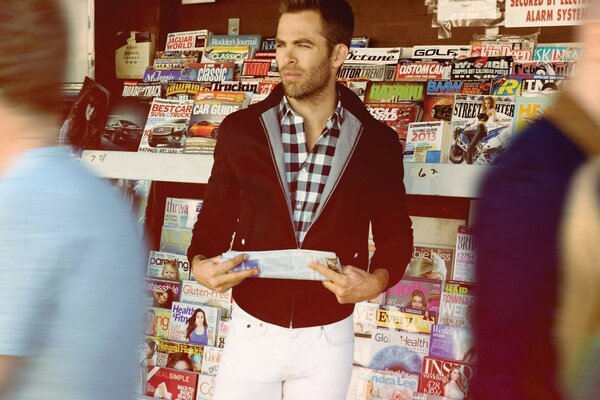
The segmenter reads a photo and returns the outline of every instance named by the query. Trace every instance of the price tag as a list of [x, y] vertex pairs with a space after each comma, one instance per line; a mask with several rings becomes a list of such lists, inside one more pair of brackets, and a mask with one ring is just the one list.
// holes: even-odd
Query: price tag
[[410, 171], [410, 176], [416, 178], [436, 178], [441, 174], [436, 166], [428, 165], [424, 165], [426, 166], [416, 167], [412, 167]]
[[107, 154], [105, 153], [97, 153], [93, 154], [89, 154], [87, 155], [87, 159], [90, 164], [97, 164], [102, 163], [105, 161]]

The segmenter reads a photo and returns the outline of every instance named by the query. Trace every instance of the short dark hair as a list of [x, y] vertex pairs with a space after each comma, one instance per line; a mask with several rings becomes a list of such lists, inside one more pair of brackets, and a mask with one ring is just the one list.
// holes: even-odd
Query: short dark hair
[[323, 22], [323, 33], [328, 43], [330, 50], [337, 44], [343, 44], [350, 47], [350, 45], [354, 29], [354, 15], [352, 9], [347, 0], [282, 0], [279, 7], [280, 14], [289, 13], [295, 13], [303, 11], [317, 11], [320, 15]]
[[66, 67], [67, 43], [67, 29], [62, 8], [58, 0], [19, 0], [17, 1], [5, 1], [0, 8], [0, 74], [0, 95], [17, 106], [40, 112], [48, 113], [57, 110], [60, 88]]

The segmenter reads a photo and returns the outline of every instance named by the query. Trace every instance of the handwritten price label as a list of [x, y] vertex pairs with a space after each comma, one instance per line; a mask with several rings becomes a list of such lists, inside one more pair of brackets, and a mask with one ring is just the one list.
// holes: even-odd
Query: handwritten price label
[[98, 154], [89, 154], [87, 157], [88, 161], [92, 164], [96, 164], [104, 162], [106, 158], [107, 154], [105, 153], [102, 153]]

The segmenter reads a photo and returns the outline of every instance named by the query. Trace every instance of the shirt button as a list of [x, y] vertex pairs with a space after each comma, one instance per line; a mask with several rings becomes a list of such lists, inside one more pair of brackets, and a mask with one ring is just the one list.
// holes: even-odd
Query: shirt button
[[296, 205], [296, 209], [299, 210], [301, 210], [302, 206], [300, 203], [297, 203]]

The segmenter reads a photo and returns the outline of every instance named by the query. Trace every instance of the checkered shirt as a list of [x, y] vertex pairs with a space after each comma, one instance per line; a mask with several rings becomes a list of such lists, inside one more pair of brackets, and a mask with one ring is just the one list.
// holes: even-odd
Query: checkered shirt
[[292, 217], [299, 246], [301, 245], [318, 208], [325, 185], [330, 172], [343, 117], [344, 110], [339, 100], [335, 111], [327, 121], [326, 126], [313, 147], [312, 151], [308, 153], [306, 143], [306, 135], [304, 129], [304, 119], [291, 108], [284, 95], [279, 107], [279, 118], [281, 126], [284, 160], [292, 211]]

